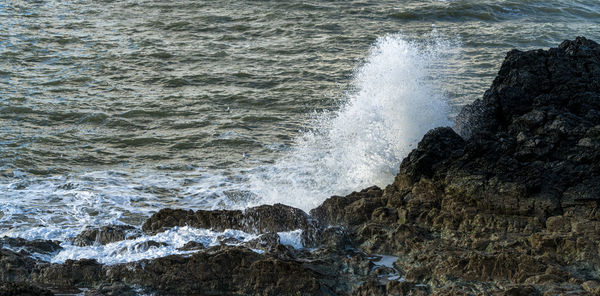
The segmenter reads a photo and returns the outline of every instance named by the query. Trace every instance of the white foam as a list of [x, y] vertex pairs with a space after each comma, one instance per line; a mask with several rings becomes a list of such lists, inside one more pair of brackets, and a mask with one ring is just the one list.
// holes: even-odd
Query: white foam
[[450, 124], [448, 117], [449, 109], [442, 91], [438, 88], [432, 68], [444, 66], [445, 52], [450, 52], [451, 44], [435, 37], [432, 42], [426, 44], [405, 40], [402, 36], [395, 34], [378, 39], [372, 47], [364, 64], [355, 72], [351, 91], [346, 94], [345, 99], [338, 111], [319, 114], [309, 125], [311, 129], [305, 132], [296, 141], [291, 150], [274, 165], [264, 166], [250, 176], [250, 190], [260, 198], [256, 204], [282, 203], [308, 210], [317, 206], [326, 198], [335, 194], [344, 194], [373, 185], [385, 186], [390, 183], [397, 172], [401, 161], [429, 129]]
[[148, 217], [161, 208], [170, 207], [193, 209], [229, 208], [232, 202], [225, 193], [235, 190], [239, 185], [232, 184], [228, 177], [218, 173], [210, 174], [201, 169], [181, 172], [146, 172], [134, 173], [116, 170], [104, 171], [93, 171], [77, 175], [47, 176], [37, 176], [20, 173], [9, 179], [0, 180], [0, 236], [20, 237], [27, 239], [47, 239], [64, 240], [75, 235], [87, 227], [124, 224], [139, 225]]
[[380, 258], [377, 260], [372, 262], [374, 265], [374, 269], [378, 268], [379, 267], [385, 267], [389, 268], [393, 270], [393, 273], [386, 275], [381, 276], [384, 277], [388, 280], [393, 281], [402, 281], [400, 282], [406, 281], [404, 277], [400, 275], [398, 271], [393, 265], [398, 259], [398, 257], [386, 255], [381, 255], [375, 254]]
[[390, 268], [394, 268], [393, 264], [398, 260], [398, 257], [385, 255], [376, 255], [380, 257], [381, 258], [376, 261], [374, 261], [372, 262], [376, 265], [374, 266], [384, 266]]
[[[259, 235], [251, 234], [236, 230], [226, 230], [221, 232], [204, 229], [199, 229], [186, 226], [184, 227], [176, 227], [164, 232], [151, 236], [145, 235], [135, 239], [120, 241], [104, 245], [98, 245], [82, 247], [75, 246], [69, 243], [63, 243], [61, 246], [65, 248], [48, 260], [54, 263], [61, 263], [69, 259], [75, 260], [84, 258], [95, 259], [99, 262], [105, 264], [115, 264], [162, 257], [174, 254], [186, 254], [194, 251], [177, 250], [187, 243], [192, 241], [200, 243], [205, 247], [209, 247], [218, 245], [224, 241], [228, 241], [227, 244], [236, 245], [258, 238]], [[161, 245], [148, 247], [142, 245], [151, 241], [158, 243], [163, 243], [166, 245]]]
[[[309, 211], [331, 195], [344, 194], [373, 185], [383, 186], [391, 182], [398, 169], [399, 163], [428, 129], [448, 124], [446, 99], [436, 83], [439, 67], [445, 65], [446, 54], [454, 46], [438, 38], [429, 43], [408, 41], [399, 35], [389, 35], [376, 40], [363, 65], [356, 70], [351, 88], [343, 97], [338, 110], [316, 114], [307, 125], [310, 129], [304, 131], [291, 148], [274, 165], [269, 164], [245, 172], [240, 170], [226, 171], [191, 167], [179, 170], [161, 169], [140, 170], [129, 168], [94, 171], [75, 175], [45, 176], [30, 175], [15, 169], [12, 176], [0, 180], [0, 235], [29, 239], [50, 239], [64, 241], [75, 236], [87, 227], [127, 224], [137, 226], [158, 209], [168, 207], [192, 209], [239, 208], [261, 204], [283, 203]], [[109, 264], [179, 253], [177, 242], [146, 252], [128, 248], [145, 240], [176, 239], [190, 231], [195, 239], [220, 236], [215, 234], [197, 233], [191, 230], [180, 229], [155, 237], [144, 237], [111, 245], [80, 248], [66, 244], [65, 249], [52, 259], [57, 262], [71, 258], [95, 258]], [[279, 233], [281, 242], [302, 249], [301, 233]], [[253, 196], [245, 196], [243, 192], [251, 192]], [[246, 204], [243, 199], [255, 198]], [[127, 249], [124, 254], [115, 251]]]
[[296, 249], [300, 249], [304, 248], [304, 246], [302, 242], [302, 235], [303, 231], [300, 229], [297, 230], [284, 232], [278, 232], [281, 244], [291, 246]]

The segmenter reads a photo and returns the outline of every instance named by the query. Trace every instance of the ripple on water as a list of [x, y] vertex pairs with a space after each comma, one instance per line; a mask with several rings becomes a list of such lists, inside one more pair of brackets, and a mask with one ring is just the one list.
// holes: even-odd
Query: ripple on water
[[[411, 98], [421, 97], [417, 91], [402, 94], [397, 87], [415, 85], [414, 90], [438, 90], [428, 97], [441, 97], [450, 104], [447, 115], [452, 118], [463, 105], [481, 96], [495, 74], [505, 52], [515, 47], [526, 49], [552, 46], [577, 34], [599, 40], [600, 5], [597, 0], [519, 1], [514, 0], [454, 1], [414, 0], [407, 1], [299, 2], [200, 1], [182, 0], [166, 2], [148, 1], [79, 1], [75, 2], [5, 1], [0, 5], [0, 190], [0, 234], [15, 235], [29, 233], [31, 238], [68, 238], [87, 225], [127, 224], [138, 225], [159, 208], [167, 206], [198, 209], [242, 208], [250, 204], [267, 201], [292, 203], [309, 209], [327, 196], [313, 196], [342, 193], [376, 180], [390, 180], [400, 161], [427, 126], [444, 120], [419, 121], [430, 116], [396, 100], [386, 100], [386, 95]], [[396, 33], [411, 46], [381, 51], [389, 59], [373, 63], [376, 39]], [[434, 59], [434, 50], [423, 50], [437, 36], [457, 46], [447, 48], [452, 58]], [[399, 114], [410, 114], [401, 133], [385, 134], [396, 121], [384, 121]], [[409, 63], [420, 58], [431, 67], [424, 76]], [[405, 144], [390, 147], [384, 143], [399, 143], [409, 138]], [[412, 100], [414, 107], [428, 100]], [[411, 84], [411, 77], [420, 77], [419, 83]], [[377, 63], [379, 71], [367, 70]], [[410, 135], [398, 140], [394, 135]], [[94, 256], [109, 256], [97, 251]]]

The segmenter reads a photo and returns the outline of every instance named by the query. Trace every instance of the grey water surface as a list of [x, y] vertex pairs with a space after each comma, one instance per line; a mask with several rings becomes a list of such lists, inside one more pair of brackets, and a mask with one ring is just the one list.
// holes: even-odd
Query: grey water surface
[[[319, 156], [295, 158], [290, 155], [323, 153], [336, 148], [316, 142], [336, 138], [335, 146], [358, 146], [376, 141], [361, 131], [338, 131], [348, 124], [318, 132], [337, 117], [360, 118], [372, 114], [371, 107], [380, 110], [393, 107], [395, 100], [374, 100], [356, 94], [378, 81], [385, 81], [388, 67], [400, 67], [402, 73], [416, 70], [421, 62], [398, 60], [388, 65], [376, 56], [404, 57], [427, 62], [426, 78], [415, 84], [439, 93], [449, 107], [444, 113], [450, 122], [462, 106], [480, 97], [491, 82], [507, 50], [546, 48], [580, 35], [600, 41], [600, 2], [593, 0], [543, 1], [539, 0], [356, 1], [201, 1], [183, 0], [161, 1], [0, 1], [0, 234], [33, 238], [66, 238], [88, 225], [123, 224], [139, 225], [152, 213], [163, 207], [202, 208], [242, 208], [251, 203], [260, 203], [263, 193], [257, 187], [303, 187], [330, 185], [335, 189], [320, 196], [295, 196], [275, 190], [276, 201], [298, 205], [303, 197], [311, 201], [306, 210], [328, 197], [329, 193], [343, 194], [361, 187], [360, 181], [344, 182], [341, 172], [327, 172], [329, 164], [320, 162]], [[395, 169], [412, 144], [385, 146], [379, 160]], [[405, 93], [394, 88], [404, 82], [395, 80], [394, 85], [378, 84], [367, 93], [399, 94], [397, 100], [423, 93], [412, 89]], [[347, 113], [343, 106], [353, 99], [361, 112]], [[417, 136], [429, 127], [410, 126]], [[356, 163], [356, 156], [333, 161]], [[409, 119], [421, 110], [405, 110]], [[392, 169], [380, 178], [393, 178]], [[365, 173], [365, 184], [372, 181]], [[381, 80], [367, 75], [382, 75]], [[390, 42], [377, 45], [383, 38]], [[268, 178], [282, 179], [269, 183]]]

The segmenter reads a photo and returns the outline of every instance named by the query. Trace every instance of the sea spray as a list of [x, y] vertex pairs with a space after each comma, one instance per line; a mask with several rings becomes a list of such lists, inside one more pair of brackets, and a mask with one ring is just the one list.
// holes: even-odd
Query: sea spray
[[249, 190], [258, 196], [257, 204], [282, 203], [308, 210], [317, 206], [327, 197], [337, 194], [344, 194], [373, 185], [384, 186], [392, 181], [401, 161], [429, 129], [450, 124], [448, 117], [449, 109], [446, 99], [435, 78], [443, 70], [444, 60], [452, 57], [448, 53], [457, 46], [440, 38], [431, 38], [429, 43], [410, 41], [395, 33], [378, 39], [371, 48], [364, 64], [355, 71], [351, 87], [337, 111], [321, 113], [312, 120], [311, 127], [299, 136], [290, 150], [274, 165], [264, 166], [249, 177]]
[[[192, 171], [182, 172], [198, 180], [191, 186], [184, 186], [170, 175], [135, 173], [117, 170], [88, 172], [79, 176], [34, 177], [23, 175], [6, 185], [6, 195], [0, 208], [3, 214], [0, 220], [6, 227], [0, 234], [29, 239], [52, 239], [67, 241], [89, 226], [101, 225], [137, 224], [157, 209], [166, 206], [195, 209], [202, 208], [241, 208], [258, 204], [278, 202], [310, 210], [332, 194], [343, 194], [376, 184], [381, 186], [390, 182], [396, 173], [401, 160], [429, 128], [448, 124], [446, 99], [438, 84], [444, 69], [452, 55], [448, 55], [456, 46], [439, 38], [431, 38], [429, 43], [409, 41], [398, 35], [389, 35], [376, 40], [363, 64], [355, 72], [349, 90], [343, 95], [338, 110], [315, 114], [307, 124], [308, 128], [297, 138], [292, 146], [275, 164], [265, 165], [252, 170], [238, 183], [227, 182], [224, 175]], [[47, 260], [58, 262], [66, 259], [93, 258], [109, 264], [184, 252], [177, 249], [177, 243], [142, 252], [133, 245], [149, 240], [164, 242], [175, 240], [185, 228], [164, 237], [143, 236], [133, 241], [125, 241], [105, 246], [79, 247], [64, 243], [65, 249]], [[242, 199], [236, 202], [216, 190], [230, 190], [244, 192], [246, 188], [254, 198], [245, 205]], [[49, 197], [54, 202], [48, 207], [29, 207], [33, 201], [45, 203]], [[22, 223], [34, 216], [39, 222], [31, 225]], [[196, 233], [200, 242], [213, 235]], [[297, 246], [286, 234], [282, 234], [284, 239]], [[153, 188], [161, 189], [156, 193]]]

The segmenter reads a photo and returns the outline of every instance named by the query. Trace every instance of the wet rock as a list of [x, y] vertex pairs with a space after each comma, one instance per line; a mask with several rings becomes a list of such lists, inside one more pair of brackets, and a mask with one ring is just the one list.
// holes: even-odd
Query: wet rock
[[337, 226], [330, 226], [322, 230], [320, 237], [320, 241], [316, 244], [324, 248], [335, 249], [345, 249], [352, 244], [351, 239], [348, 232], [346, 228]]
[[585, 282], [581, 285], [583, 289], [587, 292], [592, 294], [593, 295], [600, 295], [600, 283], [597, 281], [590, 280]]
[[[509, 52], [492, 86], [481, 99], [465, 107], [458, 117], [455, 129], [439, 128], [429, 131], [414, 150], [404, 159], [393, 184], [385, 188], [382, 194], [368, 195], [364, 192], [329, 199], [310, 213], [326, 224], [345, 227], [352, 244], [366, 251], [400, 256], [399, 265], [409, 281], [430, 283], [433, 293], [450, 294], [502, 293], [507, 294], [543, 294], [565, 291], [579, 293], [578, 279], [600, 280], [594, 271], [600, 264], [599, 248], [600, 234], [599, 222], [600, 160], [597, 149], [600, 102], [600, 45], [584, 38], [563, 42], [558, 48], [522, 52], [516, 50]], [[361, 287], [362, 293], [384, 294], [383, 286], [374, 282]], [[515, 285], [510, 290], [503, 289], [507, 283]]]
[[88, 290], [83, 293], [84, 296], [135, 296], [141, 294], [133, 288], [129, 286], [122, 284], [112, 284], [110, 285], [101, 285], [97, 288]]
[[278, 234], [274, 233], [267, 233], [269, 234], [264, 234], [257, 238], [248, 242], [244, 243], [244, 247], [245, 246], [252, 249], [266, 250], [270, 250], [274, 248], [278, 245], [280, 244], [280, 238]]
[[150, 240], [134, 244], [128, 247], [125, 247], [119, 250], [119, 253], [123, 254], [129, 251], [138, 253], [141, 252], [145, 252], [152, 248], [158, 248], [166, 246], [168, 246], [168, 244], [163, 242], [158, 242]]
[[533, 286], [529, 285], [524, 285], [526, 286], [518, 286], [507, 289], [503, 294], [505, 296], [534, 296], [539, 295], [539, 291]]
[[201, 250], [205, 249], [205, 246], [201, 243], [193, 241], [190, 241], [185, 244], [180, 248], [178, 248], [178, 250], [185, 251], [194, 251]]
[[169, 256], [152, 260], [144, 260], [137, 262], [106, 267], [106, 274], [111, 282], [120, 281], [124, 279], [130, 284], [134, 284], [149, 288], [162, 294], [175, 295], [248, 294], [275, 295], [289, 294], [296, 295], [323, 295], [316, 274], [305, 268], [299, 262], [278, 260], [272, 257], [255, 253], [246, 248], [236, 247], [226, 247], [195, 253], [189, 257], [175, 256]]
[[373, 211], [382, 205], [379, 199], [383, 193], [380, 188], [375, 186], [363, 190], [359, 192], [354, 192], [347, 196], [342, 197], [338, 196], [334, 196], [328, 199], [320, 206], [310, 211], [311, 216], [315, 217], [319, 221], [327, 225], [354, 225], [362, 223], [369, 220]]
[[55, 295], [50, 291], [42, 287], [37, 286], [30, 283], [22, 282], [0, 282], [0, 296], [51, 296]]
[[0, 281], [5, 282], [29, 282], [31, 274], [42, 268], [44, 264], [30, 257], [27, 252], [19, 252], [19, 253], [6, 249], [0, 249]]
[[125, 225], [119, 225], [115, 226], [103, 226], [99, 228], [90, 228], [83, 231], [79, 234], [73, 239], [72, 243], [77, 246], [90, 246], [96, 244], [105, 245], [110, 243], [119, 241], [124, 240], [128, 237], [128, 233], [132, 237], [132, 233], [135, 228], [131, 226]]
[[32, 278], [39, 283], [47, 285], [58, 291], [76, 287], [87, 286], [94, 286], [100, 283], [102, 279], [102, 265], [93, 259], [83, 259], [79, 260], [68, 260], [62, 264], [53, 264], [42, 269], [37, 274], [33, 274]]
[[0, 245], [5, 248], [9, 248], [13, 250], [20, 251], [24, 251], [28, 253], [49, 254], [56, 252], [62, 249], [60, 242], [56, 241], [46, 240], [28, 240], [20, 238], [11, 238], [7, 236], [0, 238]]
[[247, 209], [243, 211], [238, 210], [190, 211], [175, 209], [162, 209], [147, 220], [142, 226], [142, 230], [149, 234], [153, 234], [164, 231], [170, 228], [178, 226], [187, 226], [210, 229], [221, 231], [228, 229], [235, 229], [257, 234], [291, 231], [299, 229], [303, 229], [303, 237], [306, 243], [310, 244], [318, 234], [319, 228], [315, 221], [307, 214], [299, 209], [280, 204], [273, 205], [264, 205]]

